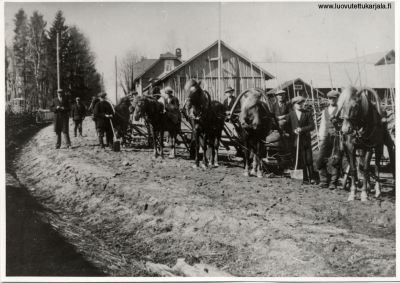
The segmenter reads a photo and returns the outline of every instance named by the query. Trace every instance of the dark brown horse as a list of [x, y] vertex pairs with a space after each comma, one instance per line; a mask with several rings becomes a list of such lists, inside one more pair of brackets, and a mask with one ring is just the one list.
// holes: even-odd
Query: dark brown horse
[[[364, 178], [361, 194], [361, 201], [367, 201], [368, 197], [367, 193], [369, 188], [370, 168], [370, 164], [374, 152], [375, 154], [376, 179], [375, 194], [377, 198], [380, 194], [379, 176], [380, 172], [380, 163], [385, 137], [385, 129], [381, 119], [380, 99], [374, 90], [366, 88], [359, 90], [353, 87], [349, 87], [344, 89], [339, 98], [338, 105], [339, 108], [335, 117], [342, 121], [341, 132], [343, 136], [342, 146], [345, 154], [348, 158], [352, 180], [348, 201], [353, 201], [355, 198], [357, 178], [356, 151], [360, 149], [361, 153], [360, 159], [362, 166], [362, 171]], [[394, 155], [391, 148], [388, 148], [389, 155], [392, 159]], [[373, 96], [375, 103], [371, 102]], [[393, 163], [395, 160], [389, 160]]]
[[181, 119], [179, 110], [173, 111], [168, 111], [164, 113], [164, 108], [161, 102], [150, 96], [137, 96], [134, 101], [133, 108], [134, 106], [134, 118], [136, 121], [140, 118], [144, 118], [151, 126], [152, 135], [153, 139], [154, 151], [154, 156], [157, 157], [159, 152], [162, 158], [164, 157], [163, 153], [164, 147], [163, 143], [164, 137], [164, 132], [168, 131], [170, 136], [171, 146], [170, 158], [175, 158], [176, 152], [176, 148], [175, 146], [177, 134], [180, 132], [181, 126]]
[[[225, 119], [225, 110], [223, 104], [217, 101], [212, 101], [209, 93], [203, 90], [195, 80], [191, 79], [185, 85], [185, 90], [187, 94], [187, 99], [184, 107], [188, 113], [187, 114], [191, 121], [192, 127], [192, 135], [195, 145], [195, 163], [194, 167], [199, 167], [200, 163], [199, 152], [200, 146], [202, 146], [203, 152], [203, 162], [202, 167], [207, 167], [208, 165], [218, 167], [218, 150]], [[210, 162], [207, 155], [211, 155]]]
[[[260, 178], [263, 176], [261, 156], [262, 157], [264, 143], [268, 134], [273, 127], [274, 124], [277, 129], [277, 123], [273, 115], [270, 111], [266, 102], [262, 101], [263, 90], [254, 88], [245, 91], [239, 96], [241, 107], [241, 111], [239, 117], [239, 136], [243, 143], [245, 159], [244, 157], [245, 168], [244, 172], [244, 176], [255, 175]], [[249, 172], [251, 155], [253, 158], [253, 164], [251, 172]]]

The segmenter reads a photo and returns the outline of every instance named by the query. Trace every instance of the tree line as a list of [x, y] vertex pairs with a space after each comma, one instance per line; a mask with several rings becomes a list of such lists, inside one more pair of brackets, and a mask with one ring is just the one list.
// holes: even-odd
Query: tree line
[[57, 88], [57, 57], [56, 38], [59, 33], [60, 86], [73, 99], [78, 96], [84, 101], [89, 102], [92, 96], [100, 92], [103, 87], [101, 77], [95, 67], [95, 58], [90, 48], [88, 38], [75, 26], [69, 26], [65, 24], [65, 19], [62, 11], [58, 11], [49, 29], [47, 29], [47, 24], [40, 13], [35, 10], [29, 19], [24, 10], [20, 9], [16, 14], [14, 20], [14, 35], [12, 46], [6, 46], [6, 100], [18, 97], [25, 99], [27, 111], [31, 111], [40, 108], [47, 108], [52, 98], [56, 96]]

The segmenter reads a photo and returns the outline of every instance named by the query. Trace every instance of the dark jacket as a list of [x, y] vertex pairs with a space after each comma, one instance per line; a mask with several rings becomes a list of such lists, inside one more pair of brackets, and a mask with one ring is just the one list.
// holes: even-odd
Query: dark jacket
[[287, 115], [290, 111], [291, 109], [290, 104], [285, 102], [281, 107], [278, 102], [275, 102], [272, 106], [272, 111], [271, 111], [274, 115], [278, 117], [279, 116]]
[[78, 106], [78, 104], [74, 104], [72, 107], [71, 114], [71, 118], [72, 116], [73, 120], [81, 120], [85, 118], [86, 114], [86, 107], [81, 102]]
[[223, 106], [224, 104], [225, 111], [230, 111], [232, 108], [236, 100], [236, 96], [235, 98], [234, 96], [228, 104], [228, 98], [226, 98], [223, 102]]
[[108, 115], [114, 115], [113, 109], [109, 102], [105, 101], [101, 101], [97, 103], [96, 104], [94, 108], [94, 117], [96, 120], [96, 124], [97, 128], [102, 129], [108, 130], [111, 129], [110, 118], [105, 117], [106, 113]]
[[166, 101], [167, 105], [166, 103], [166, 107], [168, 110], [170, 106], [171, 107], [175, 109], [179, 109], [179, 99], [177, 97], [173, 96], [171, 98], [167, 98]]
[[311, 134], [310, 132], [314, 130], [315, 126], [313, 121], [313, 117], [311, 112], [304, 110], [301, 115], [300, 118], [300, 122], [298, 119], [295, 110], [292, 110], [287, 116], [288, 128], [296, 146], [296, 135], [293, 131], [297, 128], [300, 127], [302, 130], [299, 137], [300, 138], [299, 143], [301, 147], [306, 148], [311, 148]]
[[[54, 131], [58, 133], [61, 132], [68, 133], [69, 129], [69, 122], [70, 104], [68, 98], [69, 97], [63, 96], [61, 100], [61, 102], [56, 96], [52, 101], [52, 103], [50, 107], [50, 110], [55, 113], [53, 123], [54, 121]], [[57, 109], [58, 105], [60, 108]]]

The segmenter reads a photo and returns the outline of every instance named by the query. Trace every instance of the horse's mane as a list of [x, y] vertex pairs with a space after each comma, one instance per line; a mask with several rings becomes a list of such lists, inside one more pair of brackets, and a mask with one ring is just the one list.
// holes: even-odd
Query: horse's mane
[[381, 110], [380, 99], [377, 93], [373, 89], [367, 88], [363, 88], [359, 90], [352, 86], [349, 86], [343, 90], [339, 97], [338, 104], [338, 109], [340, 110], [344, 107], [349, 106], [352, 99], [355, 99], [358, 104], [360, 102], [361, 112], [364, 117], [369, 114], [369, 108], [372, 104], [372, 96], [375, 100], [374, 105], [378, 113], [381, 115], [382, 111]]
[[241, 102], [241, 110], [244, 111], [248, 109], [261, 102], [262, 94], [262, 93], [259, 89], [253, 88], [251, 89], [250, 89], [244, 94], [243, 95], [240, 102]]
[[189, 96], [196, 93], [201, 95], [199, 97], [200, 101], [197, 101], [200, 103], [204, 105], [208, 105], [209, 106], [211, 102], [211, 98], [208, 92], [202, 89], [199, 82], [198, 82], [193, 79], [191, 79], [187, 81], [184, 88], [185, 92], [189, 94]]

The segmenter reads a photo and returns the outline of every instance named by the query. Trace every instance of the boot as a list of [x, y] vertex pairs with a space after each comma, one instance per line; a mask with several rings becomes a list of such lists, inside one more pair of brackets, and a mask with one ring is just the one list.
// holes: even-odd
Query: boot
[[307, 168], [305, 165], [302, 170], [303, 170], [303, 184], [305, 185], [309, 185], [310, 183], [308, 172]]
[[329, 185], [329, 189], [331, 190], [335, 190], [337, 188], [339, 177], [339, 172], [338, 168], [333, 168], [332, 171], [331, 181]]
[[308, 175], [310, 184], [313, 185], [316, 183], [314, 173], [313, 167], [314, 166], [310, 165], [308, 166], [307, 167]]
[[102, 149], [106, 148], [105, 147], [103, 140], [103, 139], [104, 138], [99, 136], [99, 143]]
[[328, 174], [326, 168], [322, 168], [324, 169], [319, 170], [320, 182], [320, 187], [323, 188], [328, 188]]

